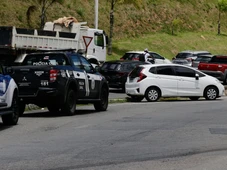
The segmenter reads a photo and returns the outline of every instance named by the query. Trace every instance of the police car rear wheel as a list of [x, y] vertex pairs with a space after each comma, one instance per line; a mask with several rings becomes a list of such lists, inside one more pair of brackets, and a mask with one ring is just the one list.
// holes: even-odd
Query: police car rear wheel
[[67, 94], [66, 100], [62, 109], [63, 113], [67, 114], [68, 115], [73, 115], [75, 113], [76, 107], [76, 94], [74, 90], [73, 89], [69, 89], [68, 93]]
[[94, 107], [96, 110], [97, 111], [106, 111], [108, 106], [108, 92], [107, 88], [103, 88], [101, 93], [100, 100], [99, 102], [94, 103]]
[[16, 92], [15, 91], [12, 99], [11, 111], [12, 109], [12, 114], [3, 115], [2, 118], [3, 124], [6, 125], [16, 125], [19, 119], [19, 108], [18, 101], [18, 97]]

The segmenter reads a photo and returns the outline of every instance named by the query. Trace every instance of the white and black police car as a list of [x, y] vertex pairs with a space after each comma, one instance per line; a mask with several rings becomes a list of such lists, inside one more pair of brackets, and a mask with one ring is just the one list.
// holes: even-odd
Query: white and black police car
[[18, 94], [18, 88], [14, 80], [11, 76], [4, 74], [4, 70], [1, 64], [0, 66], [0, 115], [2, 119], [2, 121], [4, 125], [15, 125], [18, 123], [19, 115]]

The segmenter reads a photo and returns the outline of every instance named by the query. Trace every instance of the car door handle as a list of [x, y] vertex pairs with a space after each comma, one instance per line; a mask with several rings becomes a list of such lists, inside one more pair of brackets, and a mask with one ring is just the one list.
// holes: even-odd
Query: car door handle
[[90, 78], [89, 74], [87, 77]]
[[77, 74], [78, 78], [80, 75], [78, 72]]

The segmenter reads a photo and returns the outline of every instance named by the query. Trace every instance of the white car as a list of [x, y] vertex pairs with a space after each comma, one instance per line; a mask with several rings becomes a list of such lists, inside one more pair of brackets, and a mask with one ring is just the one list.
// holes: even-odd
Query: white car
[[[125, 53], [120, 59], [121, 60], [140, 60], [139, 57], [140, 59], [141, 55], [143, 56], [144, 51], [129, 51]], [[150, 56], [155, 59], [155, 64], [166, 64], [173, 63], [168, 59], [155, 52], [149, 51]]]
[[214, 100], [219, 97], [225, 95], [225, 89], [218, 79], [205, 74], [191, 67], [175, 64], [155, 64], [151, 65], [141, 65], [137, 67], [128, 75], [127, 80], [125, 87], [125, 91], [127, 95], [131, 96], [132, 100], [137, 101], [141, 101], [145, 97], [147, 101], [152, 102], [159, 100], [160, 97], [188, 97], [192, 100], [197, 100], [201, 97], [205, 97], [205, 99], [210, 100]]
[[18, 88], [15, 82], [9, 75], [5, 75], [3, 72], [3, 69], [1, 65], [0, 68], [0, 115], [2, 118], [3, 124], [6, 125], [16, 125], [18, 121], [19, 117], [19, 113], [18, 96]]

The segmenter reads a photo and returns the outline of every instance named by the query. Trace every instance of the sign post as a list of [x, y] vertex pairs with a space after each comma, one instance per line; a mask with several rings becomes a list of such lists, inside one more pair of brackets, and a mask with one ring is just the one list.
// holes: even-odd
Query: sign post
[[87, 49], [91, 42], [93, 38], [94, 37], [84, 36], [83, 35], [83, 39], [86, 47], [85, 56], [87, 59]]

